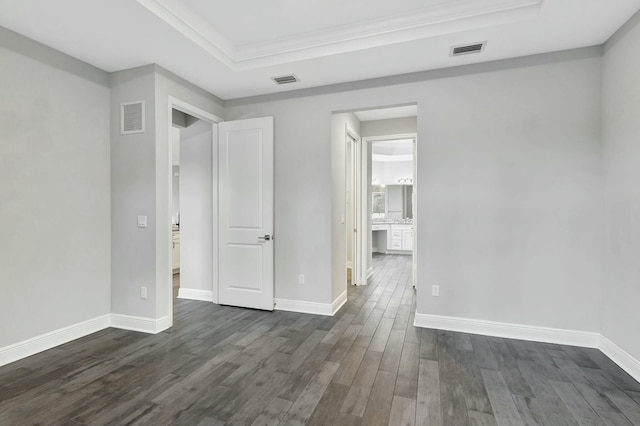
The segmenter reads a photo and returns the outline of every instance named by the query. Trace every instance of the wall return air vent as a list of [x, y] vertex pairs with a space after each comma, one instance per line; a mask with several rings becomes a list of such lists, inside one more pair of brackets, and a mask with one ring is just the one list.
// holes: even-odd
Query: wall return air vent
[[128, 134], [145, 133], [145, 101], [137, 101], [135, 102], [121, 103], [121, 134], [125, 135]]
[[289, 75], [276, 77], [272, 77], [272, 81], [273, 80], [279, 85], [289, 84], [298, 82], [299, 81], [297, 77], [293, 74]]
[[470, 54], [483, 52], [487, 43], [486, 41], [482, 42], [451, 47], [451, 56], [458, 56]]

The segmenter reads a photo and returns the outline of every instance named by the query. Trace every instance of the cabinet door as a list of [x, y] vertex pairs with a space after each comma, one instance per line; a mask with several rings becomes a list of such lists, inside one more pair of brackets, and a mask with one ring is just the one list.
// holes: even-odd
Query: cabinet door
[[402, 250], [412, 251], [413, 249], [413, 230], [403, 230], [402, 233]]

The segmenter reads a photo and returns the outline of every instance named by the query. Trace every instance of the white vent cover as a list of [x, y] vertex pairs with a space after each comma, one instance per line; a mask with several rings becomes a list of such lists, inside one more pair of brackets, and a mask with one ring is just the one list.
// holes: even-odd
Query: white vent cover
[[137, 101], [135, 102], [121, 103], [121, 134], [128, 134], [145, 133], [145, 101]]
[[287, 84], [295, 83], [299, 81], [297, 77], [295, 75], [291, 74], [291, 75], [282, 76], [278, 77], [272, 77], [272, 78], [276, 83], [280, 85]]
[[453, 46], [451, 49], [451, 56], [458, 56], [476, 53], [479, 53], [483, 51], [487, 43], [485, 40], [484, 42], [480, 42], [469, 44], [457, 46]]

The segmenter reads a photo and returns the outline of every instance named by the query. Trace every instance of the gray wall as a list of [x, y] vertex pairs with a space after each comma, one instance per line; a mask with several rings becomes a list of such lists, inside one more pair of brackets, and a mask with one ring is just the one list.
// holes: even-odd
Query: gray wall
[[[331, 263], [331, 242], [327, 237], [342, 226], [330, 209], [332, 194], [340, 194], [345, 181], [330, 175], [330, 159], [343, 157], [331, 143], [331, 112], [418, 103], [418, 228], [418, 313], [423, 313], [590, 331], [599, 330], [602, 228], [601, 200], [600, 121], [601, 48], [590, 48], [421, 74], [425, 81], [296, 98], [290, 93], [280, 99], [258, 98], [228, 102], [224, 112], [228, 119], [274, 115], [276, 122], [276, 221], [278, 228], [277, 267], [278, 297], [326, 302], [322, 288], [327, 286], [329, 270], [338, 271], [343, 265]], [[295, 282], [295, 273], [302, 268], [316, 272], [318, 290], [303, 292]], [[429, 289], [433, 284], [441, 285], [441, 297], [431, 297]]]
[[109, 152], [109, 96], [108, 75], [102, 71], [0, 27], [0, 199], [0, 329], [0, 348], [38, 335], [110, 313], [110, 213]]
[[180, 172], [181, 201], [180, 246], [180, 288], [185, 288], [212, 292], [214, 249], [213, 245], [214, 191], [214, 171], [212, 161], [213, 137], [211, 123], [202, 120], [180, 130], [180, 155], [181, 159]]
[[404, 134], [417, 132], [417, 117], [405, 117], [403, 118], [389, 119], [381, 120], [365, 121], [361, 123], [361, 137], [367, 137], [382, 136]]
[[[150, 318], [155, 318], [156, 281], [155, 266], [155, 228], [156, 224], [155, 209], [156, 204], [155, 183], [155, 67], [151, 65], [111, 74], [111, 162], [112, 232], [111, 237], [112, 247], [112, 291], [111, 295], [112, 313]], [[145, 100], [146, 133], [125, 135], [120, 135], [120, 103], [125, 102], [140, 101]], [[137, 219], [139, 215], [148, 216], [147, 228], [137, 228]], [[147, 286], [148, 296], [146, 300], [140, 298], [140, 286]]]
[[640, 359], [640, 313], [638, 309], [640, 298], [640, 271], [638, 267], [640, 256], [640, 68], [640, 57], [637, 53], [637, 47], [640, 42], [640, 14], [636, 14], [605, 46], [603, 88], [603, 151], [605, 178], [606, 239], [604, 249], [607, 265], [603, 288], [602, 333], [637, 359]]

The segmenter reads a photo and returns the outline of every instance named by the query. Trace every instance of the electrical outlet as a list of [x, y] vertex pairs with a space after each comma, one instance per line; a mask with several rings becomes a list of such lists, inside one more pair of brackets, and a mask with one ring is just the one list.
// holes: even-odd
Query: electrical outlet
[[148, 299], [147, 298], [147, 287], [145, 286], [141, 286], [140, 289], [140, 298], [144, 300]]
[[432, 288], [432, 296], [437, 297], [441, 296], [440, 295], [440, 286], [438, 285], [433, 285]]
[[301, 286], [302, 285], [305, 283], [305, 278], [304, 274], [300, 274], [299, 277], [298, 282]]

